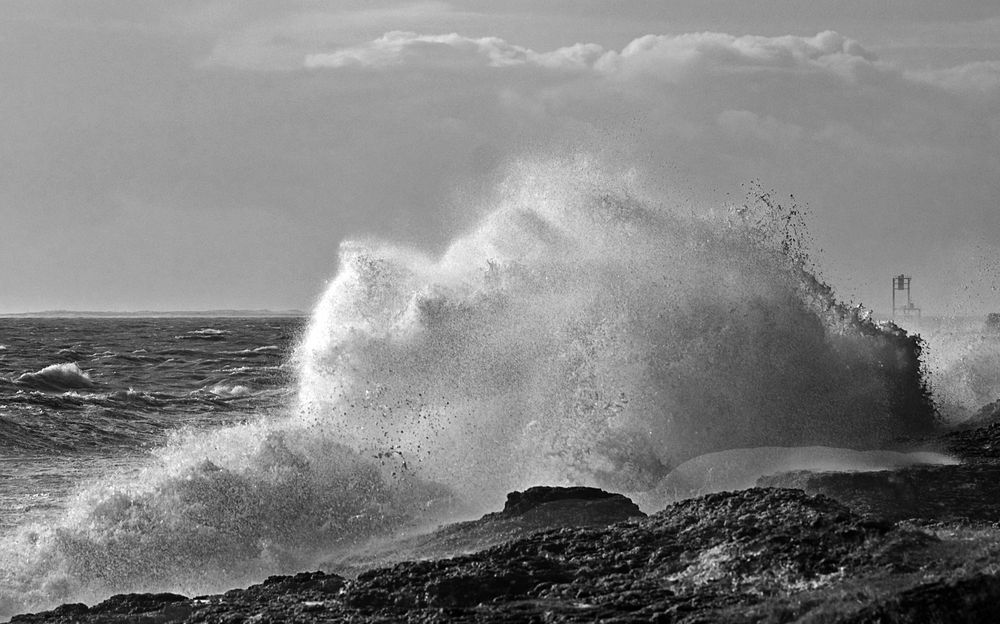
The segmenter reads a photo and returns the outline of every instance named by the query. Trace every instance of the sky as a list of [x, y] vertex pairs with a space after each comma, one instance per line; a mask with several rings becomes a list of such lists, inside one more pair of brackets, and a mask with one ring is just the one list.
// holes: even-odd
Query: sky
[[807, 210], [815, 260], [840, 297], [884, 312], [889, 305], [889, 276], [912, 274], [914, 298], [929, 314], [978, 314], [1000, 309], [1000, 7], [994, 0], [811, 0], [652, 0], [420, 1], [416, 2], [283, 0], [0, 0], [0, 313], [61, 309], [82, 310], [310, 309], [335, 271], [341, 240], [376, 236], [435, 251], [477, 219], [476, 201], [505, 165], [522, 157], [596, 152], [642, 170], [695, 206], [741, 201], [746, 185], [756, 181], [780, 197], [792, 197]]

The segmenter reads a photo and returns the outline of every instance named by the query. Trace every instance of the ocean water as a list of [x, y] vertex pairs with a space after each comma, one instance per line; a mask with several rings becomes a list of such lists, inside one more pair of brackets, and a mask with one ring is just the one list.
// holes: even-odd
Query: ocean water
[[577, 158], [516, 163], [497, 187], [469, 208], [477, 223], [437, 254], [368, 238], [344, 241], [330, 281], [307, 319], [1, 319], [0, 335], [0, 617], [72, 601], [92, 602], [122, 591], [212, 592], [303, 569], [337, 569], [337, 560], [375, 540], [500, 508], [506, 492], [542, 483], [594, 485], [632, 494], [651, 509], [677, 496], [736, 482], [706, 476], [721, 465], [729, 476], [789, 466], [882, 466], [948, 459], [894, 453], [898, 440], [928, 432], [942, 420], [968, 418], [978, 403], [998, 398], [990, 376], [1000, 358], [988, 355], [974, 362], [951, 353], [993, 351], [997, 341], [975, 323], [951, 330], [945, 320], [923, 350], [919, 340], [838, 300], [809, 263], [798, 211], [761, 192], [739, 205], [698, 209], [673, 203], [632, 172]]
[[171, 432], [184, 428], [209, 428], [260, 417], [284, 404], [290, 391], [287, 359], [304, 320], [292, 318], [10, 318], [0, 318], [0, 530], [5, 530], [58, 508], [59, 503], [76, 484], [136, 459], [167, 440]]

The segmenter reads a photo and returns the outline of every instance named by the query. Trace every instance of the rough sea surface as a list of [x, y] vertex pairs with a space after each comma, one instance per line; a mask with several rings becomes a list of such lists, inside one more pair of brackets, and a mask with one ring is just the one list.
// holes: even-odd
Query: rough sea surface
[[288, 355], [304, 319], [288, 318], [9, 318], [0, 318], [0, 532], [62, 508], [68, 493], [81, 482], [133, 462], [154, 447], [164, 443], [169, 433], [185, 427], [200, 429], [261, 417], [285, 402], [289, 392]]
[[698, 211], [672, 202], [634, 174], [582, 158], [520, 163], [469, 211], [479, 219], [436, 254], [385, 241], [362, 239], [341, 242], [337, 269], [308, 319], [0, 319], [0, 618], [70, 602], [94, 603], [119, 592], [211, 593], [256, 583], [268, 576], [318, 568], [336, 572], [338, 562], [376, 543], [499, 508], [508, 492], [538, 485], [583, 485], [627, 493], [650, 513], [679, 498], [752, 483], [748, 476], [797, 469], [852, 470], [948, 460], [895, 452], [900, 439], [920, 437], [950, 418], [967, 418], [995, 395], [1000, 339], [980, 324], [937, 326], [929, 351], [912, 335], [840, 300], [818, 276], [804, 247], [801, 212], [761, 191], [741, 205]]

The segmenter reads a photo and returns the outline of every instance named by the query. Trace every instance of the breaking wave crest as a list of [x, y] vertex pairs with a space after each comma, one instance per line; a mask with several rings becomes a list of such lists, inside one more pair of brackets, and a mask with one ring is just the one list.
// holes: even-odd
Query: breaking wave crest
[[36, 372], [22, 374], [13, 382], [18, 385], [39, 390], [54, 391], [64, 391], [68, 390], [92, 388], [98, 385], [74, 362], [55, 364], [47, 366]]
[[625, 175], [597, 172], [586, 160], [569, 163], [525, 163], [502, 185], [483, 221], [436, 258], [394, 245], [353, 242], [342, 245], [340, 271], [317, 306], [299, 354], [301, 408], [326, 426], [337, 427], [346, 442], [367, 452], [395, 452], [419, 465], [419, 473], [467, 493], [496, 493], [541, 481], [582, 483], [629, 491], [650, 488], [673, 466], [703, 453], [741, 447], [819, 445], [871, 448], [931, 425], [934, 413], [920, 379], [919, 342], [891, 326], [877, 327], [858, 310], [836, 303], [831, 291], [806, 270], [807, 260], [796, 237], [797, 213], [760, 192], [740, 209], [698, 216], [656, 203]]
[[482, 220], [438, 257], [374, 240], [342, 243], [339, 271], [318, 303], [295, 356], [299, 393], [287, 413], [213, 431], [182, 433], [154, 453], [148, 465], [83, 488], [64, 515], [7, 537], [0, 551], [0, 609], [4, 614], [123, 591], [157, 590], [212, 591], [335, 560], [343, 548], [397, 528], [499, 506], [508, 490], [539, 483], [596, 485], [624, 491], [651, 490], [679, 463], [704, 453], [757, 446], [825, 445], [870, 448], [931, 426], [934, 415], [920, 376], [920, 343], [892, 326], [877, 326], [856, 310], [837, 303], [830, 290], [810, 274], [795, 237], [796, 211], [776, 205], [765, 193], [738, 209], [700, 214], [664, 205], [627, 172], [605, 170], [586, 159], [517, 165], [484, 206]]

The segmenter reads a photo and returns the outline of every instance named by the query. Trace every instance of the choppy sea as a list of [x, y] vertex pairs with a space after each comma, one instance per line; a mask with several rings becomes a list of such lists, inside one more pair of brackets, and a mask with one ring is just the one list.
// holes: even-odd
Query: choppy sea
[[929, 434], [943, 423], [972, 419], [984, 404], [1000, 399], [1000, 333], [983, 318], [906, 320], [904, 330], [838, 298], [808, 258], [800, 210], [765, 193], [735, 207], [697, 211], [675, 204], [631, 175], [581, 158], [519, 164], [475, 209], [479, 222], [435, 254], [372, 238], [341, 242], [337, 269], [308, 318], [0, 319], [0, 618], [70, 602], [94, 603], [116, 593], [154, 590], [203, 595], [306, 569], [338, 570], [338, 564], [369, 545], [392, 547], [394, 536], [498, 509], [509, 491], [536, 485], [591, 485], [629, 494], [649, 512], [683, 496], [754, 484], [757, 475], [792, 469], [877, 469], [950, 458], [913, 454], [899, 443]]
[[18, 318], [0, 318], [0, 532], [59, 511], [70, 491], [79, 484], [131, 462], [164, 442], [168, 434], [181, 428], [206, 429], [264, 416], [285, 403], [290, 391], [287, 355], [305, 319], [296, 318]]

